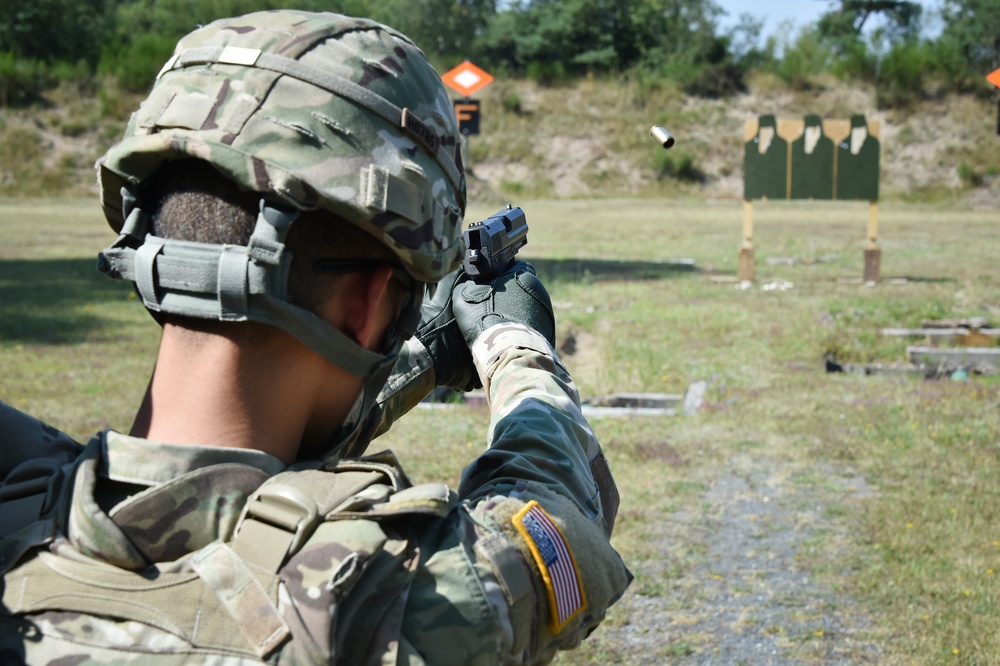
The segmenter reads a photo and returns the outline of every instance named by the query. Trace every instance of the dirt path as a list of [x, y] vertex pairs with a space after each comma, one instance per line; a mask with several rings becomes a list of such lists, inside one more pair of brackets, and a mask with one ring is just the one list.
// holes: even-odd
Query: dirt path
[[881, 661], [877, 628], [851, 598], [831, 584], [811, 575], [804, 563], [822, 567], [833, 564], [837, 546], [849, 533], [844, 504], [858, 502], [873, 492], [863, 479], [845, 470], [803, 469], [742, 455], [728, 462], [702, 497], [702, 511], [675, 513], [665, 528], [663, 561], [645, 564], [644, 573], [663, 582], [661, 594], [633, 588], [621, 603], [628, 621], [609, 628], [602, 640], [627, 654], [622, 661], [631, 664], [752, 664], [756, 665], [841, 664], [873, 664]]

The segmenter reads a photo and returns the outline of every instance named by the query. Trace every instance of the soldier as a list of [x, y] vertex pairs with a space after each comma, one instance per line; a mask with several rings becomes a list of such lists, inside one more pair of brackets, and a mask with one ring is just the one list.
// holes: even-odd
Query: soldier
[[[0, 619], [0, 661], [39, 663], [513, 664], [546, 662], [589, 635], [632, 578], [609, 543], [618, 494], [570, 378], [553, 348], [555, 327], [549, 298], [530, 266], [521, 262], [488, 285], [473, 282], [459, 270], [465, 194], [456, 121], [442, 84], [420, 51], [404, 36], [378, 23], [331, 14], [276, 11], [217, 21], [183, 38], [120, 141], [98, 163], [103, 207], [119, 239], [100, 256], [100, 270], [128, 280], [163, 329], [155, 369], [129, 435], [105, 430], [83, 447], [33, 419], [0, 404], [0, 538], [3, 591]], [[466, 389], [482, 384], [490, 399], [489, 448], [466, 468], [457, 493], [438, 483], [412, 486], [390, 453], [363, 455], [373, 433], [382, 431], [436, 385]]]

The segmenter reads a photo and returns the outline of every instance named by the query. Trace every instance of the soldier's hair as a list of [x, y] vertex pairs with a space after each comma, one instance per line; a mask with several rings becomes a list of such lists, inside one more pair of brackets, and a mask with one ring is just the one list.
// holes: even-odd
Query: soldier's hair
[[[144, 187], [140, 196], [152, 218], [154, 235], [165, 238], [215, 244], [247, 245], [257, 221], [260, 198], [258, 193], [243, 190], [208, 163], [200, 160], [184, 159], [165, 163]], [[314, 313], [337, 286], [338, 277], [313, 270], [316, 259], [373, 259], [393, 263], [399, 263], [388, 247], [366, 232], [325, 210], [304, 211], [291, 227], [285, 244], [292, 255], [289, 278], [289, 301]], [[205, 329], [205, 323], [168, 315], [167, 320], [197, 329]]]

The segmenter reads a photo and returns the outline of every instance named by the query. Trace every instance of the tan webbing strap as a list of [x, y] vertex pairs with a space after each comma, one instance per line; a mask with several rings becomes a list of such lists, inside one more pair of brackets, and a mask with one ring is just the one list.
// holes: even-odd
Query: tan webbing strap
[[231, 545], [238, 556], [269, 573], [277, 572], [287, 556], [299, 550], [328, 512], [358, 493], [384, 479], [384, 474], [378, 471], [359, 471], [329, 472], [313, 469], [304, 469], [284, 472], [268, 480], [248, 499]]
[[375, 469], [351, 469], [330, 471], [316, 470], [303, 470], [294, 472], [293, 485], [315, 500], [320, 516], [324, 516], [354, 496], [373, 485], [390, 483], [385, 472]]
[[244, 318], [248, 307], [248, 300], [250, 292], [249, 280], [249, 258], [244, 247], [229, 245], [223, 245], [219, 258], [217, 279], [220, 319], [226, 321], [238, 321]]
[[259, 521], [251, 519], [244, 522], [240, 527], [240, 534], [231, 543], [233, 550], [243, 559], [263, 571], [274, 573], [279, 569], [286, 556], [291, 550], [291, 544], [294, 540], [294, 532]]
[[[384, 168], [371, 164], [368, 169], [360, 172], [360, 187], [365, 196], [365, 206], [378, 212], [388, 212], [396, 214], [413, 221], [420, 221], [423, 217], [422, 208], [424, 204], [423, 191], [418, 185], [390, 173]], [[411, 178], [420, 178], [415, 173]]]
[[514, 627], [514, 643], [511, 649], [511, 654], [524, 654], [533, 650], [534, 631], [529, 628], [537, 622], [536, 604], [537, 600], [532, 583], [530, 570], [523, 556], [503, 533], [493, 533], [475, 540], [474, 547], [476, 552], [492, 569], [503, 592], [509, 607], [509, 615]]
[[134, 268], [136, 287], [139, 292], [145, 306], [152, 311], [160, 311], [160, 301], [155, 289], [156, 283], [155, 261], [157, 256], [163, 251], [164, 244], [163, 240], [148, 234], [146, 240], [134, 253]]
[[290, 631], [274, 603], [255, 575], [238, 555], [228, 546], [219, 541], [204, 548], [191, 559], [191, 566], [214, 593], [259, 657], [264, 658], [284, 641]]
[[[233, 617], [215, 589], [211, 588], [207, 579], [231, 571], [207, 562], [201, 567], [209, 572], [202, 577], [199, 573], [161, 573], [153, 578], [93, 561], [77, 561], [42, 552], [6, 574], [2, 604], [12, 612], [22, 614], [58, 611], [140, 622], [180, 637], [199, 649], [215, 650], [220, 649], [250, 656], [277, 642], [278, 632], [273, 639], [267, 631], [273, 623], [271, 616], [277, 613], [271, 600], [277, 597], [277, 576], [272, 576], [263, 584], [244, 567], [243, 579], [252, 578], [264, 599], [247, 589], [244, 593], [245, 600], [242, 606], [264, 616], [267, 621], [256, 623], [244, 618], [248, 631], [234, 628], [240, 618]], [[236, 589], [228, 581], [223, 590]]]

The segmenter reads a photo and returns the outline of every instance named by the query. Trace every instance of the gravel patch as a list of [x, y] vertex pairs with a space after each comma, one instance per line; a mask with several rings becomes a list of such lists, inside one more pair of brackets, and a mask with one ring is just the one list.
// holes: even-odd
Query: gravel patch
[[[662, 581], [662, 593], [657, 586], [633, 586], [616, 614], [628, 620], [603, 629], [595, 638], [629, 664], [747, 664], [775, 666], [806, 664], [879, 664], [878, 630], [859, 604], [829, 581], [831, 577], [815, 578], [808, 568], [833, 565], [839, 544], [849, 537], [849, 525], [839, 516], [844, 503], [861, 501], [873, 492], [861, 477], [823, 467], [803, 471], [741, 456], [722, 469], [702, 499], [703, 511], [674, 513], [664, 536], [664, 561], [643, 564], [644, 580]], [[692, 553], [681, 562], [671, 553], [680, 550]]]

